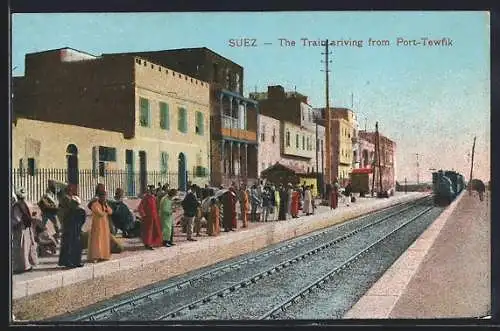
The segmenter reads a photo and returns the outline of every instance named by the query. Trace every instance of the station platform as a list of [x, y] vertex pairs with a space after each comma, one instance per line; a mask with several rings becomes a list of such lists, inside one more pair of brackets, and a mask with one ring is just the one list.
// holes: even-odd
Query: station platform
[[[175, 227], [174, 241], [176, 246], [158, 248], [152, 251], [145, 250], [139, 238], [120, 239], [125, 247], [125, 251], [119, 254], [113, 254], [111, 260], [95, 264], [90, 263], [81, 268], [67, 270], [57, 267], [57, 256], [40, 258], [40, 263], [30, 272], [13, 276], [12, 296], [13, 300], [13, 312], [17, 320], [41, 320], [68, 313], [127, 292], [150, 285], [187, 272], [264, 248], [270, 245], [334, 225], [359, 216], [400, 203], [417, 199], [430, 194], [415, 192], [397, 192], [393, 197], [382, 199], [369, 197], [357, 199], [355, 203], [340, 202], [338, 208], [333, 210], [325, 206], [318, 206], [314, 215], [283, 221], [249, 223], [249, 227], [241, 229], [241, 220], [238, 221], [238, 230], [230, 232], [222, 232], [219, 236], [213, 237], [207, 236], [205, 228], [195, 242], [186, 241], [186, 235], [180, 231], [180, 227]], [[126, 202], [132, 210], [140, 200], [130, 200]], [[83, 228], [90, 226], [88, 221]], [[84, 250], [83, 261], [86, 256]]]
[[392, 265], [384, 274], [346, 314], [344, 319], [425, 319], [448, 318], [478, 318], [491, 315], [490, 233], [491, 215], [490, 195], [486, 194], [484, 200], [480, 201], [477, 193], [463, 192]]

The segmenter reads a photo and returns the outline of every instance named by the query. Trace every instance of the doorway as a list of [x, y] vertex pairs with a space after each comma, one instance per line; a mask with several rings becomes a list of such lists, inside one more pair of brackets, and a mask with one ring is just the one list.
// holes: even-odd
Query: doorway
[[66, 150], [67, 166], [67, 180], [68, 184], [73, 184], [77, 185], [79, 184], [79, 180], [78, 157], [78, 149], [75, 144], [71, 144], [69, 145], [68, 145]]
[[183, 191], [187, 191], [187, 183], [186, 162], [186, 157], [184, 153], [180, 153], [178, 157], [178, 185], [180, 190]]
[[139, 173], [139, 177], [140, 193], [143, 194], [146, 192], [147, 186], [147, 159], [146, 152], [144, 151], [139, 151], [139, 168], [140, 166]]

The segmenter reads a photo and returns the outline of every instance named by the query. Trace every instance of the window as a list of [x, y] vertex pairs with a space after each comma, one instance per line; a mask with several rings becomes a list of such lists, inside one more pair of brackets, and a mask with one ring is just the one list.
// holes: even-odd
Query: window
[[106, 163], [111, 162], [116, 162], [116, 148], [100, 146], [98, 147], [99, 165], [98, 163], [99, 172], [99, 176], [101, 177], [105, 177]]
[[195, 130], [196, 134], [203, 136], [204, 134], [204, 117], [202, 112], [197, 111], [196, 114], [196, 126]]
[[262, 168], [263, 170], [266, 169], [265, 162], [262, 162]]
[[265, 133], [266, 127], [264, 124], [261, 129], [261, 141], [264, 142], [265, 140]]
[[169, 108], [167, 103], [162, 102], [161, 101], [159, 105], [160, 107], [160, 128], [165, 130], [169, 130], [170, 129], [169, 112]]
[[290, 147], [290, 133], [288, 130], [286, 133], [286, 146], [289, 147]]
[[164, 174], [168, 173], [168, 162], [169, 156], [167, 152], [161, 152], [160, 159], [160, 171], [163, 175]]
[[277, 129], [273, 128], [272, 143], [275, 143], [276, 139], [276, 130]]
[[27, 161], [27, 171], [28, 175], [33, 176], [35, 175], [36, 163], [34, 158], [28, 158]]
[[107, 147], [101, 146], [99, 146], [99, 160], [101, 161], [112, 162], [116, 162], [116, 148]]
[[300, 135], [296, 134], [296, 147], [298, 150], [299, 146], [299, 136]]
[[310, 144], [310, 139], [308, 136], [307, 141], [307, 150], [310, 150], [308, 151], [312, 150]]
[[178, 110], [178, 131], [185, 133], [187, 132], [187, 111], [185, 108], [179, 107]]
[[149, 100], [145, 98], [140, 98], [140, 126], [145, 127], [150, 127], [151, 123], [150, 118], [150, 107]]
[[302, 149], [305, 150], [305, 137], [303, 134], [302, 139]]
[[312, 112], [313, 111], [309, 110], [308, 117], [309, 122], [313, 121], [312, 120]]

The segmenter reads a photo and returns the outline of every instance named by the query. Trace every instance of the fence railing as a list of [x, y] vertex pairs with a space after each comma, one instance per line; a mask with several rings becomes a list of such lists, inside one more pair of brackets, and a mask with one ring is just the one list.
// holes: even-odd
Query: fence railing
[[[121, 170], [106, 170], [103, 177], [93, 170], [84, 169], [73, 172], [73, 176], [78, 177], [78, 194], [83, 201], [91, 200], [95, 193], [95, 188], [98, 183], [104, 184], [109, 195], [112, 196], [117, 188], [122, 188], [127, 197], [137, 197], [141, 192], [141, 188], [148, 185], [169, 184], [170, 188], [180, 188], [183, 181], [186, 185], [190, 181], [194, 183], [209, 183], [209, 174], [202, 176], [198, 173], [187, 172], [186, 178], [179, 177], [179, 173], [173, 172], [149, 171], [144, 173]], [[11, 169], [13, 190], [18, 187], [22, 187], [26, 189], [29, 201], [39, 201], [45, 192], [49, 180], [68, 183], [68, 169], [36, 169], [31, 173], [25, 169]]]

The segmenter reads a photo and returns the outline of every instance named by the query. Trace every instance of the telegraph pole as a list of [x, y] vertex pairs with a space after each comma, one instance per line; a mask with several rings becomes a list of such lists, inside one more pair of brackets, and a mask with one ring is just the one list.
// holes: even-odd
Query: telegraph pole
[[474, 137], [474, 140], [472, 149], [471, 160], [471, 164], [469, 184], [469, 195], [472, 195], [472, 177], [473, 173], [474, 155], [475, 147], [476, 137]]
[[416, 157], [416, 161], [417, 173], [417, 185], [419, 185], [419, 155], [422, 155], [418, 153], [415, 153]]
[[329, 42], [327, 38], [325, 41], [325, 53], [324, 51], [325, 59], [324, 61], [325, 65], [325, 96], [326, 100], [325, 117], [325, 138], [326, 152], [325, 150], [326, 158], [326, 164], [325, 183], [330, 184], [332, 180], [331, 175], [332, 169], [332, 165], [331, 140], [331, 124], [330, 115], [329, 92], [329, 61]]

